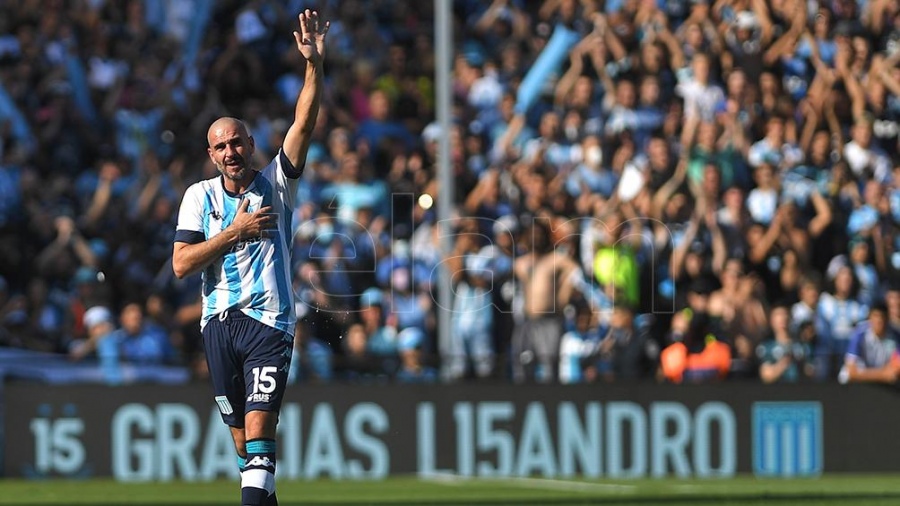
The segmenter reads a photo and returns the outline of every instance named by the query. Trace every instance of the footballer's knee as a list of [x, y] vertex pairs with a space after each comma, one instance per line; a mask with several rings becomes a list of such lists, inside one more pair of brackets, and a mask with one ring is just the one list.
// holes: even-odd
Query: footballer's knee
[[245, 441], [261, 438], [265, 438], [274, 439], [276, 434], [276, 428], [278, 420], [278, 413], [273, 411], [254, 410], [246, 413], [244, 433]]

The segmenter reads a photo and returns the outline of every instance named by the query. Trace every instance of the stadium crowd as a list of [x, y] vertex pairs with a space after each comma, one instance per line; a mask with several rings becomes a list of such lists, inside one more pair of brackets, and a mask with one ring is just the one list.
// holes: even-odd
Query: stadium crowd
[[[331, 23], [326, 64], [327, 89], [293, 217], [295, 289], [299, 314], [292, 381], [453, 381], [477, 379], [574, 383], [649, 379], [678, 382], [755, 378], [765, 381], [897, 381], [900, 371], [896, 348], [900, 325], [900, 9], [894, 0], [543, 0], [454, 1], [453, 127], [446, 133], [435, 123], [435, 62], [432, 2], [324, 0], [312, 3]], [[203, 378], [205, 369], [199, 334], [200, 276], [179, 280], [172, 275], [171, 256], [178, 202], [189, 184], [217, 174], [205, 151], [205, 130], [218, 115], [243, 117], [255, 138], [259, 168], [276, 154], [304, 74], [290, 32], [300, 7], [314, 7], [298, 0], [0, 0], [0, 345], [68, 355], [74, 361], [180, 364]], [[453, 253], [441, 259], [434, 200], [453, 198]], [[456, 193], [441, 192], [436, 177], [437, 143], [449, 137]], [[451, 311], [437, 311], [438, 270], [450, 271], [455, 299]], [[438, 318], [451, 318], [452, 341], [437, 343]]]

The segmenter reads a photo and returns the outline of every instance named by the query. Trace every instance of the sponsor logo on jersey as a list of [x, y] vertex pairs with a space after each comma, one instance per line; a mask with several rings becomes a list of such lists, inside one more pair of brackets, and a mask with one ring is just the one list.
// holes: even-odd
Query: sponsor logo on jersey
[[270, 402], [271, 395], [264, 393], [255, 393], [248, 396], [247, 402], [263, 402], [265, 403]]

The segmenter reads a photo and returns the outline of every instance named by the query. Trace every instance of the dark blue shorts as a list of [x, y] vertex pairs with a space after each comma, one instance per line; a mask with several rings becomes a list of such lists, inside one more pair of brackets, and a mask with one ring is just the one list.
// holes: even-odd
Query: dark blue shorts
[[236, 310], [223, 313], [209, 321], [203, 329], [203, 339], [207, 362], [216, 402], [224, 422], [233, 427], [244, 427], [244, 413], [255, 410], [272, 411], [277, 413], [280, 409], [287, 380], [294, 340], [290, 334], [264, 324]]

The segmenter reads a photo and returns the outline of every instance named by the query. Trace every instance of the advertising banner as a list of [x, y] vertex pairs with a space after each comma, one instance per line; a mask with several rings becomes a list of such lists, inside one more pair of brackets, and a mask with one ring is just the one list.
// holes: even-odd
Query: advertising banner
[[[278, 475], [285, 479], [379, 479], [391, 474], [449, 474], [465, 476], [508, 476], [626, 478], [661, 477], [729, 477], [741, 472], [764, 476], [812, 476], [827, 472], [897, 472], [900, 443], [893, 435], [900, 412], [897, 390], [878, 386], [804, 385], [772, 386], [732, 383], [706, 386], [634, 385], [532, 386], [492, 385], [425, 386], [407, 385], [336, 385], [291, 387], [285, 399], [278, 432]], [[234, 445], [209, 388], [202, 383], [176, 387], [146, 386], [125, 387], [7, 384], [3, 396], [3, 468], [5, 477], [78, 477], [109, 476], [122, 481], [207, 480], [237, 476]]]

